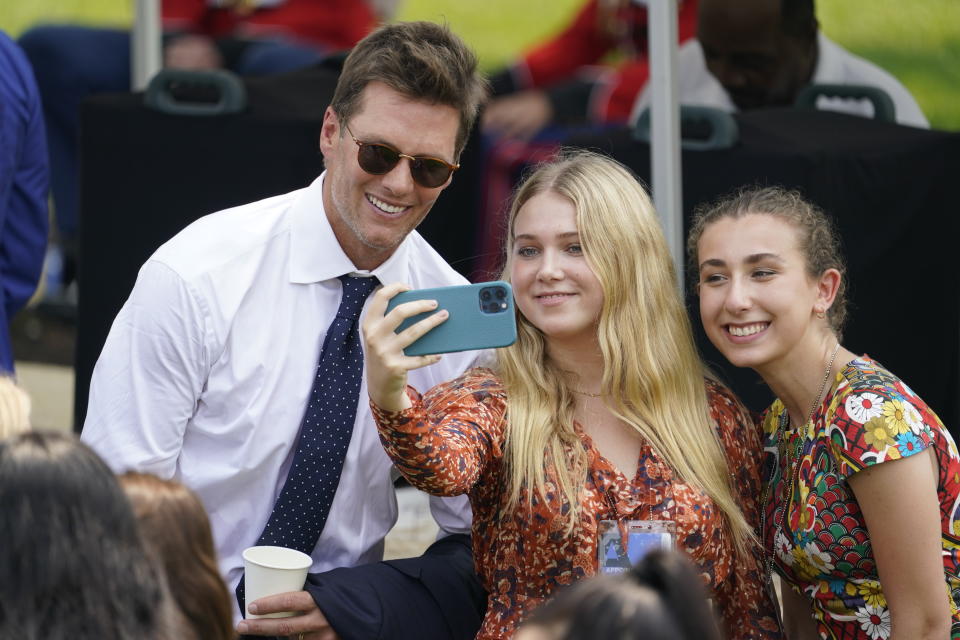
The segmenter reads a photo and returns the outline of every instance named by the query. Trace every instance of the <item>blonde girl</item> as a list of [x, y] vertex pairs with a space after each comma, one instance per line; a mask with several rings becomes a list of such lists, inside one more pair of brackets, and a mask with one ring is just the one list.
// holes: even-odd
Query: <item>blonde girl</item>
[[689, 322], [677, 291], [671, 260], [650, 199], [635, 177], [613, 160], [588, 152], [568, 152], [536, 170], [519, 189], [511, 208], [504, 274], [513, 286], [519, 327], [516, 344], [498, 351], [492, 368], [477, 368], [422, 395], [406, 385], [406, 371], [435, 362], [438, 356], [406, 357], [401, 349], [446, 318], [442, 310], [399, 334], [393, 332], [404, 318], [435, 308], [427, 301], [402, 304], [383, 316], [388, 300], [406, 287], [387, 285], [375, 297], [364, 323], [369, 393], [384, 446], [401, 471], [415, 486], [438, 495], [469, 494], [474, 513], [473, 542], [476, 566], [490, 599], [479, 638], [509, 637], [526, 614], [560, 587], [597, 573], [600, 522], [656, 521], [674, 526], [676, 546], [696, 561], [709, 586], [727, 634], [732, 638], [777, 637], [778, 629], [761, 582], [752, 533], [759, 479], [756, 455], [756, 435], [746, 411], [726, 389], [706, 378], [693, 344]]

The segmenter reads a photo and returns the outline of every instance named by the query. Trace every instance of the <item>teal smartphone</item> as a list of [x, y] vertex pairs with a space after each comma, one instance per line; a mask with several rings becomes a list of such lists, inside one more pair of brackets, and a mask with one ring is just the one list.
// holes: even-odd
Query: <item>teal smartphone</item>
[[424, 299], [437, 300], [437, 309], [416, 315], [403, 321], [397, 329], [397, 333], [440, 310], [446, 310], [450, 313], [446, 321], [429, 331], [403, 350], [406, 355], [413, 356], [503, 347], [512, 344], [516, 338], [516, 328], [513, 295], [509, 284], [501, 281], [494, 281], [467, 285], [453, 286], [406, 291], [396, 295], [388, 304], [387, 313], [401, 303]]

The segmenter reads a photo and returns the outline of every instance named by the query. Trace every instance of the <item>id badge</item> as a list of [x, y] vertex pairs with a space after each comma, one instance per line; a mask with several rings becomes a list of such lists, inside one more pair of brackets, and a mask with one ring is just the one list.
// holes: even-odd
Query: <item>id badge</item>
[[598, 573], [609, 574], [625, 572], [637, 563], [648, 553], [654, 550], [671, 550], [675, 549], [676, 526], [674, 521], [662, 520], [603, 520], [598, 523]]

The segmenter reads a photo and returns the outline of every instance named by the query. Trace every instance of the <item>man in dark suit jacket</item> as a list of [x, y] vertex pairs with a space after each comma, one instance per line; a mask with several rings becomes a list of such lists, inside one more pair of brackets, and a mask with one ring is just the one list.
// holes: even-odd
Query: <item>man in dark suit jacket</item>
[[471, 639], [476, 635], [485, 611], [486, 595], [473, 569], [470, 536], [455, 534], [436, 541], [421, 557], [381, 562], [347, 569], [339, 569], [309, 576], [306, 587], [342, 640], [374, 640]]

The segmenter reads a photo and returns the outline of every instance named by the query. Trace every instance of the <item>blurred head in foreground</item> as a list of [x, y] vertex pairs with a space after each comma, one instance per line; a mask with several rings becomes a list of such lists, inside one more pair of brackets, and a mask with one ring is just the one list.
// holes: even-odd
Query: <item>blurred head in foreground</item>
[[0, 442], [0, 638], [51, 640], [93, 638], [105, 640], [150, 639], [160, 638], [166, 603], [163, 577], [151, 564], [140, 539], [132, 511], [113, 473], [93, 451], [72, 435], [49, 432], [27, 432]]
[[128, 472], [119, 477], [120, 483], [130, 501], [145, 544], [165, 571], [172, 598], [182, 613], [185, 623], [196, 631], [196, 637], [206, 640], [225, 640], [235, 637], [230, 596], [220, 575], [208, 516], [199, 498], [187, 486], [148, 474]]
[[720, 640], [719, 631], [707, 601], [703, 582], [688, 559], [679, 553], [655, 551], [649, 554], [632, 569], [622, 574], [599, 576], [582, 581], [562, 591], [533, 614], [516, 635], [516, 640], [592, 640], [599, 637], [608, 640]]
[[4, 375], [0, 377], [0, 439], [1, 439], [30, 430], [30, 423], [31, 401], [29, 395], [15, 381], [12, 377]]

